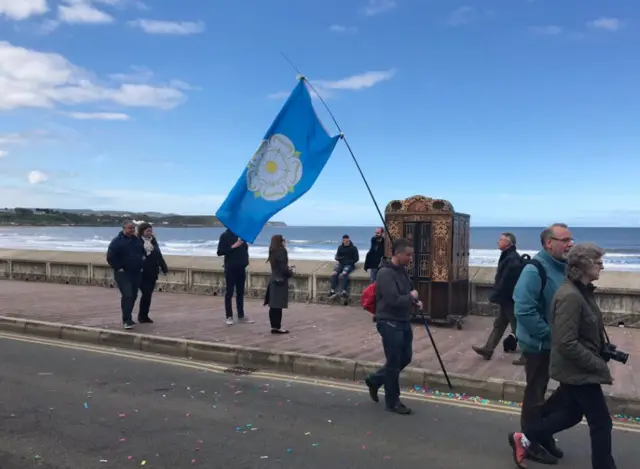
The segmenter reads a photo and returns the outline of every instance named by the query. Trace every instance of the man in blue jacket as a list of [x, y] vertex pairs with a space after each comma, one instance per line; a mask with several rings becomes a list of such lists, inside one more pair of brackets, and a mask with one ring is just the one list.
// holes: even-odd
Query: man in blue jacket
[[[540, 239], [543, 248], [532, 258], [538, 261], [546, 274], [546, 282], [543, 289], [542, 278], [537, 267], [531, 264], [525, 266], [516, 285], [513, 295], [517, 325], [516, 335], [525, 360], [526, 384], [522, 406], [521, 421], [522, 430], [526, 432], [526, 427], [546, 415], [554, 405], [553, 395], [545, 404], [545, 394], [548, 386], [551, 342], [551, 329], [549, 323], [549, 314], [552, 307], [552, 300], [557, 290], [564, 281], [567, 255], [573, 244], [573, 238], [566, 224], [556, 223], [542, 231]], [[535, 461], [547, 464], [555, 464], [563, 455], [553, 439], [539, 446], [530, 449], [528, 457]]]
[[146, 256], [143, 241], [135, 235], [135, 225], [131, 222], [124, 222], [122, 230], [111, 242], [108, 248], [106, 259], [109, 265], [113, 268], [115, 281], [121, 294], [121, 304], [123, 327], [126, 329], [132, 329], [135, 323], [132, 319], [132, 313], [137, 297], [140, 282], [141, 274]]

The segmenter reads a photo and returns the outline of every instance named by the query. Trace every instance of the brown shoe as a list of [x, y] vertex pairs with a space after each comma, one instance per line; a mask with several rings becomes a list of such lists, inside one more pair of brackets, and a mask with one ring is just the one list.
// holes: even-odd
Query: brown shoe
[[472, 346], [473, 351], [477, 353], [479, 355], [486, 360], [491, 360], [493, 352], [489, 350], [484, 347]]
[[525, 357], [521, 355], [518, 359], [513, 360], [512, 364], [518, 366], [524, 366], [525, 364]]

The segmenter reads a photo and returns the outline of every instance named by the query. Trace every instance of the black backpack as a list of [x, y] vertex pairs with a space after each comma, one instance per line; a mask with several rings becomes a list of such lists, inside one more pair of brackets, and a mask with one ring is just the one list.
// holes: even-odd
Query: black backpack
[[533, 259], [527, 254], [523, 254], [520, 258], [520, 263], [516, 265], [511, 266], [506, 273], [499, 296], [503, 298], [512, 298], [515, 287], [526, 265], [532, 264], [537, 268], [541, 281], [541, 287], [539, 295], [539, 299], [541, 297], [547, 282], [547, 274], [542, 264], [537, 259]]

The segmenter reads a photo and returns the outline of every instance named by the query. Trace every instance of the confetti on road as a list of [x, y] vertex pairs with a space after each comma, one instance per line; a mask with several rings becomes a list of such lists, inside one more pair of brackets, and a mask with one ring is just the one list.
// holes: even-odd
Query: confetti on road
[[84, 402], [84, 408], [87, 409], [88, 409], [88, 403], [86, 402]]
[[292, 453], [292, 449], [291, 448], [287, 448], [286, 452], [289, 454]]

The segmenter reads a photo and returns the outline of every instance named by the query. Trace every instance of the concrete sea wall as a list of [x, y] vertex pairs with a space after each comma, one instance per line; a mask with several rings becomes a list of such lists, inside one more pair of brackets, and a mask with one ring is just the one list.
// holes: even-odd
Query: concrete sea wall
[[[98, 286], [110, 288], [115, 288], [112, 269], [107, 265], [104, 253], [0, 249], [0, 279]], [[212, 295], [224, 295], [225, 285], [221, 259], [212, 257], [165, 256], [171, 272], [166, 277], [161, 275], [156, 288], [160, 291]], [[640, 327], [640, 273], [620, 271], [604, 271], [598, 283], [597, 300], [605, 316], [606, 325], [618, 325], [622, 323], [627, 327]], [[326, 300], [333, 264], [332, 262], [295, 260], [290, 263], [296, 265], [297, 272], [291, 283], [290, 296], [293, 302], [322, 302]], [[471, 286], [470, 290], [471, 314], [490, 316], [495, 315], [496, 307], [488, 302], [495, 271], [493, 267], [470, 267]], [[270, 273], [269, 268], [264, 259], [252, 259], [248, 270], [246, 292], [247, 297], [260, 298], [264, 296]], [[368, 274], [360, 267], [351, 276], [351, 304], [359, 307], [360, 295], [369, 283]]]

